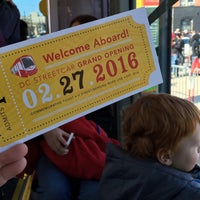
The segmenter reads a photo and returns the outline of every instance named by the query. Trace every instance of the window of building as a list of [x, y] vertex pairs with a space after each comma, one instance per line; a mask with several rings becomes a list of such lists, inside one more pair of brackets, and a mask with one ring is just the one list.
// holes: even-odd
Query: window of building
[[183, 19], [181, 22], [181, 30], [183, 31], [187, 30], [189, 32], [193, 30], [193, 25], [192, 27], [193, 23], [193, 20], [189, 18], [185, 18], [187, 19]]
[[183, 6], [190, 6], [194, 5], [194, 0], [180, 0], [180, 5]]

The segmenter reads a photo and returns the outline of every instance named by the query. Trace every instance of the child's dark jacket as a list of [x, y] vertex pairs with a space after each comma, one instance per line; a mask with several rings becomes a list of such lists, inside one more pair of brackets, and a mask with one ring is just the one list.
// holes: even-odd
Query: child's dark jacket
[[[100, 199], [105, 200], [170, 200], [200, 200], [200, 184], [193, 177], [194, 173], [186, 173], [175, 169], [171, 167], [164, 166], [159, 163], [154, 161], [141, 159], [137, 159], [130, 155], [119, 147], [112, 144], [108, 144], [107, 149], [107, 153], [106, 164], [102, 176], [100, 183]], [[199, 167], [196, 167], [195, 170], [195, 175], [197, 175], [200, 171]]]
[[66, 155], [62, 156], [57, 154], [53, 151], [51, 149], [43, 138], [38, 142], [33, 144], [33, 141], [30, 141], [27, 143], [29, 148], [29, 153], [27, 157], [28, 161], [27, 169], [24, 171], [30, 173], [36, 163], [38, 158], [38, 154], [34, 156], [36, 153], [36, 149], [43, 153], [62, 171], [67, 175], [75, 178], [90, 179], [100, 179], [105, 163], [105, 148], [107, 143], [114, 143], [119, 145], [119, 142], [115, 140], [109, 138], [102, 128], [92, 121], [88, 120], [84, 117], [82, 117], [59, 127], [69, 133], [74, 132], [75, 137], [69, 146], [69, 151]]

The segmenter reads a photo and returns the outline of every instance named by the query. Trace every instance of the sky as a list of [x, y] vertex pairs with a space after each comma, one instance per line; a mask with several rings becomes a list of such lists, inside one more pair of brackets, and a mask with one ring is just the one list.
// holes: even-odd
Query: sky
[[42, 0], [13, 0], [13, 1], [17, 6], [20, 12], [21, 17], [22, 16], [26, 15], [26, 16], [30, 15], [30, 12], [36, 12], [40, 14], [41, 15], [42, 15], [39, 9], [39, 2]]

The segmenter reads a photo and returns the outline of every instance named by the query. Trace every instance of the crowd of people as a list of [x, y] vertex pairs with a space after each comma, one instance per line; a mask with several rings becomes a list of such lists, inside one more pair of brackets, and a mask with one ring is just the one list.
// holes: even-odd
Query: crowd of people
[[185, 63], [190, 69], [191, 67], [191, 73], [194, 73], [197, 68], [200, 68], [200, 59], [199, 61], [200, 55], [200, 36], [198, 32], [194, 31], [189, 32], [187, 31], [180, 32], [180, 31], [181, 30], [177, 29], [172, 33], [171, 38], [172, 42], [171, 43], [171, 65], [182, 65], [182, 67]]

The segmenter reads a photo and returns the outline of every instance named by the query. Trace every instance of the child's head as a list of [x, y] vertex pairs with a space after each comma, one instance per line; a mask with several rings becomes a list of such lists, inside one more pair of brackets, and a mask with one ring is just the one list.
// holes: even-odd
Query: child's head
[[162, 93], [164, 94], [152, 94], [146, 95], [140, 98], [127, 109], [124, 113], [123, 119], [124, 141], [124, 148], [133, 155], [138, 157], [154, 159], [159, 161], [160, 163], [177, 168], [184, 171], [190, 171], [194, 166], [196, 164], [200, 154], [200, 112], [194, 104], [184, 99]]
[[97, 18], [91, 15], [86, 15], [88, 14], [84, 15], [80, 15], [74, 18], [70, 23], [70, 27], [82, 24], [96, 20], [97, 20]]

